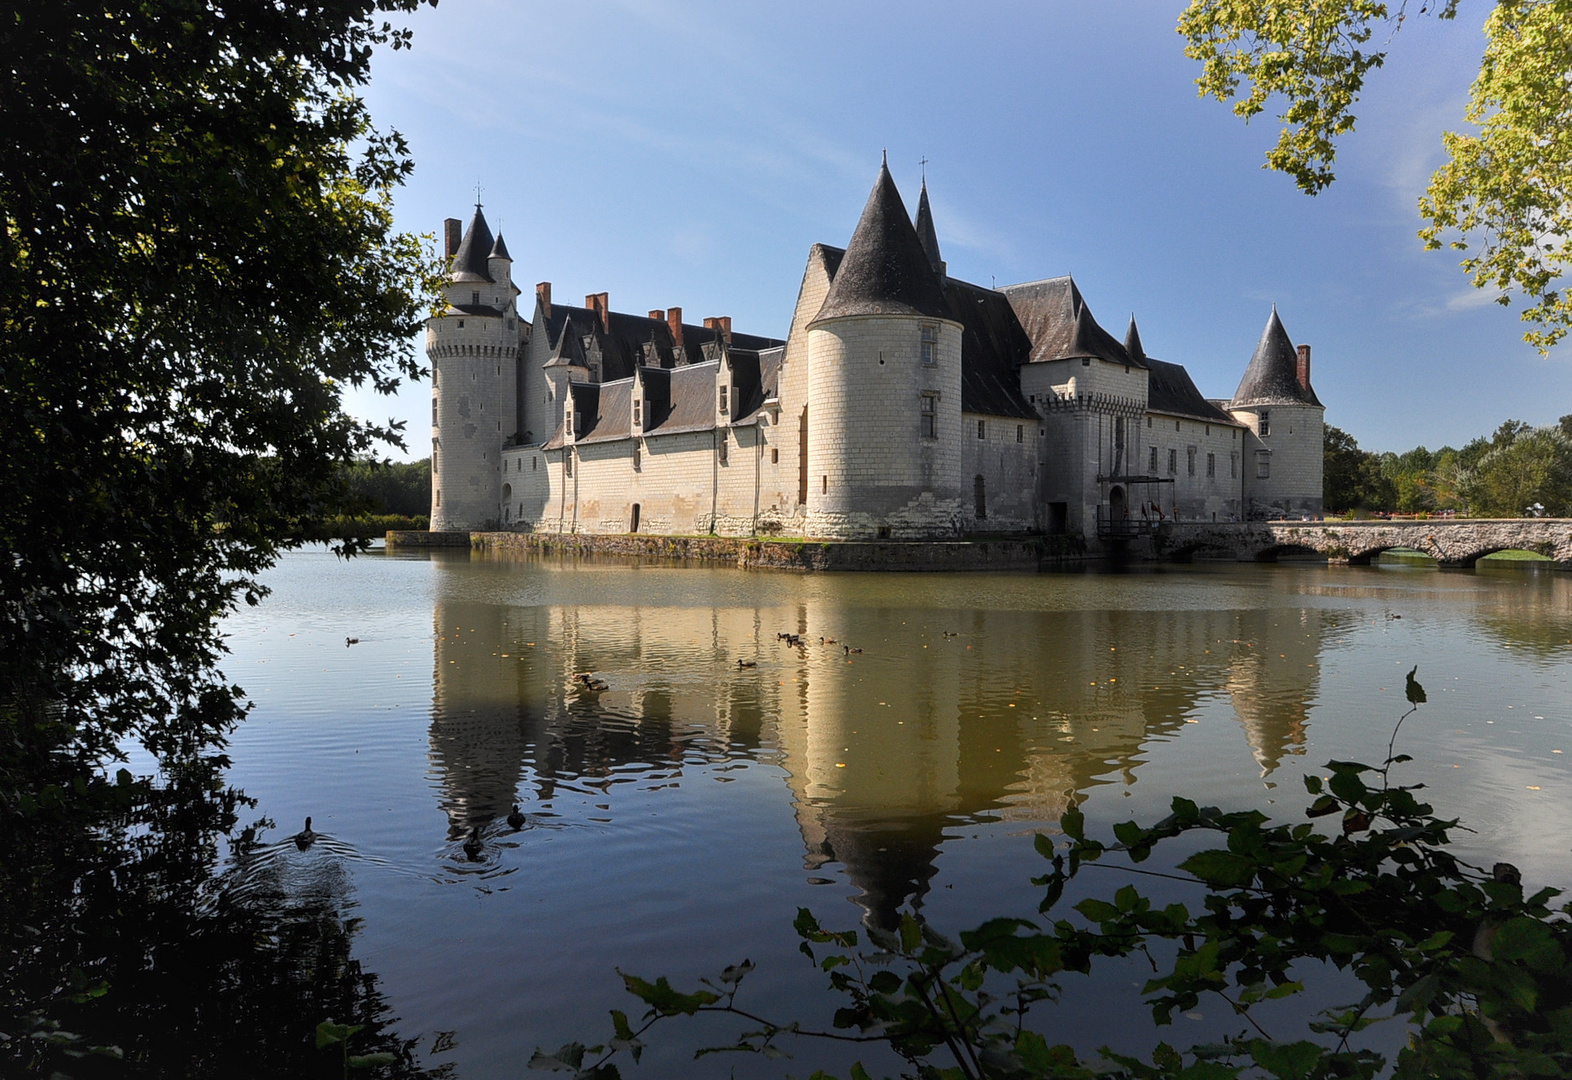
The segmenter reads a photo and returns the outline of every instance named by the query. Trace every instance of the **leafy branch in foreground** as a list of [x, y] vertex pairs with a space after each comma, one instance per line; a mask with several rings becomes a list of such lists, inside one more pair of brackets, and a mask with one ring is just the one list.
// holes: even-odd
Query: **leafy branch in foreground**
[[[1060, 905], [1068, 885], [1088, 866], [1110, 866], [1126, 875], [1183, 881], [1199, 899], [1158, 906], [1132, 884], [1072, 906], [1079, 918], [994, 918], [951, 939], [907, 913], [894, 933], [869, 927], [863, 949], [857, 931], [828, 931], [804, 908], [795, 923], [802, 951], [829, 976], [830, 988], [845, 999], [829, 1033], [764, 1019], [736, 1004], [746, 962], [692, 993], [624, 974], [626, 988], [649, 1008], [637, 1026], [615, 1011], [615, 1038], [600, 1046], [569, 1045], [551, 1056], [538, 1051], [530, 1065], [600, 1080], [619, 1076], [617, 1055], [639, 1059], [646, 1031], [663, 1020], [706, 1012], [731, 1013], [755, 1025], [722, 1050], [780, 1056], [786, 1035], [882, 1043], [907, 1063], [903, 1076], [951, 1079], [1047, 1077], [1214, 1080], [1265, 1075], [1290, 1080], [1353, 1077], [1552, 1077], [1572, 1074], [1571, 905], [1550, 908], [1559, 891], [1547, 888], [1525, 897], [1516, 868], [1500, 862], [1487, 872], [1446, 851], [1458, 822], [1437, 817], [1412, 786], [1392, 786], [1389, 771], [1409, 758], [1394, 753], [1397, 730], [1382, 766], [1329, 762], [1330, 777], [1307, 776], [1308, 816], [1338, 825], [1272, 824], [1258, 811], [1225, 812], [1176, 797], [1169, 817], [1147, 828], [1132, 821], [1113, 826], [1114, 843], [1087, 836], [1083, 813], [1074, 807], [1061, 818], [1066, 844], [1038, 835], [1036, 849], [1047, 862], [1041, 916]], [[1143, 1060], [1107, 1047], [1090, 1059], [1027, 1021], [1034, 1008], [1057, 1001], [1062, 973], [1089, 973], [1101, 959], [1145, 956], [1155, 972], [1142, 991], [1157, 1026], [1211, 996], [1225, 1002], [1242, 1027], [1237, 1035], [1180, 1050], [1161, 1042]], [[1359, 999], [1304, 1018], [1294, 1032], [1271, 1031], [1258, 1005], [1295, 996], [1332, 968], [1352, 974], [1365, 989]], [[1189, 855], [1171, 873], [1139, 867], [1162, 842], [1190, 833], [1216, 834], [1224, 844]], [[1409, 1040], [1394, 1061], [1360, 1043], [1359, 1034], [1384, 1019], [1408, 1024]], [[1408, 676], [1409, 717], [1426, 698], [1414, 670]], [[870, 1075], [860, 1063], [850, 1070], [853, 1080]]]

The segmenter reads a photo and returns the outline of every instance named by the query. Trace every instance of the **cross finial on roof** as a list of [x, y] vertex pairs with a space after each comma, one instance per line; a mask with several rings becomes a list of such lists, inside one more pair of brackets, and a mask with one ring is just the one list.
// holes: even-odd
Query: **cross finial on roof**
[[928, 159], [924, 155], [920, 160], [920, 165], [922, 172], [922, 181], [925, 185], [926, 175], [926, 166]]
[[475, 186], [476, 196], [476, 208], [479, 209], [482, 204], [482, 196], [483, 188], [478, 178]]
[[887, 167], [887, 147], [881, 151], [882, 165]]

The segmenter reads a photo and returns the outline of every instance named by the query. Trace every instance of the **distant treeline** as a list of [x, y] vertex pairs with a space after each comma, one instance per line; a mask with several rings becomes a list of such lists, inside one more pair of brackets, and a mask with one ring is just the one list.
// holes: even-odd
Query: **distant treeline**
[[1433, 452], [1421, 446], [1402, 454], [1363, 451], [1350, 434], [1328, 425], [1325, 434], [1324, 504], [1327, 512], [1365, 511], [1411, 513], [1450, 511], [1478, 517], [1572, 516], [1572, 414], [1553, 425], [1537, 428], [1519, 420], [1506, 420], [1490, 438], [1478, 437], [1458, 450], [1447, 445]]
[[353, 538], [378, 539], [391, 529], [428, 529], [431, 494], [431, 462], [428, 458], [409, 463], [379, 463], [363, 460], [344, 467], [341, 473], [345, 486], [344, 511], [304, 524], [302, 530], [307, 539], [321, 541]]

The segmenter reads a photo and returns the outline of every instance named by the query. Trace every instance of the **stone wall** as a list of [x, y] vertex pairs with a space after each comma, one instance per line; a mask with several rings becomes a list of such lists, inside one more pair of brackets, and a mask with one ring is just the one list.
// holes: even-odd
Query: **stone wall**
[[1244, 442], [1241, 428], [1223, 423], [1210, 423], [1158, 413], [1148, 414], [1143, 428], [1147, 448], [1135, 471], [1174, 479], [1172, 485], [1161, 485], [1161, 503], [1165, 514], [1182, 521], [1233, 521], [1241, 518], [1241, 478]]
[[743, 568], [825, 571], [947, 572], [998, 570], [1029, 570], [1090, 559], [1085, 545], [1070, 537], [1040, 537], [983, 541], [899, 542], [780, 541], [709, 536], [700, 537], [492, 532], [475, 532], [469, 536], [474, 550], [534, 555], [601, 556], [721, 563]]
[[974, 506], [968, 528], [977, 533], [1000, 533], [1034, 531], [1038, 528], [1036, 494], [1040, 422], [1009, 417], [994, 417], [965, 413], [962, 420], [961, 452], [963, 489], [970, 479]]
[[[1244, 439], [1242, 500], [1245, 516], [1317, 517], [1323, 510], [1324, 409], [1314, 406], [1278, 404], [1231, 411], [1235, 418], [1250, 428]], [[1270, 415], [1269, 433], [1263, 438], [1260, 434], [1262, 416]], [[1260, 477], [1262, 459], [1269, 462], [1269, 476]]]
[[[961, 446], [965, 436], [961, 411], [960, 327], [957, 322], [908, 316], [849, 316], [815, 324], [808, 334], [810, 415], [806, 535], [842, 539], [874, 539], [882, 535], [896, 539], [956, 536], [966, 529], [971, 516], [970, 485], [961, 480]], [[934, 326], [938, 334], [937, 362], [926, 364], [921, 360], [921, 327]], [[926, 436], [922, 426], [923, 397], [931, 395], [935, 411], [935, 436]]]

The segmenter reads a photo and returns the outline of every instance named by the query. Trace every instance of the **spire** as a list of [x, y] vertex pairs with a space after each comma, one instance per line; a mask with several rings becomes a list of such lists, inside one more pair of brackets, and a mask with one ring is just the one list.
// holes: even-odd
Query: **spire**
[[1134, 314], [1132, 313], [1124, 344], [1126, 351], [1133, 359], [1143, 361], [1147, 359], [1140, 338]]
[[477, 202], [474, 215], [453, 258], [451, 268], [451, 280], [455, 282], [464, 281], [493, 281], [488, 272], [487, 259], [495, 240]]
[[854, 315], [919, 315], [940, 318], [951, 318], [943, 292], [885, 163], [881, 167], [875, 184], [816, 320]]
[[945, 272], [945, 264], [940, 254], [940, 250], [933, 221], [925, 179], [921, 188], [915, 226], [919, 240], [931, 266], [936, 274], [943, 276]]
[[1233, 409], [1255, 405], [1294, 404], [1321, 405], [1312, 388], [1300, 385], [1298, 374], [1298, 354], [1278, 315], [1275, 303], [1269, 319], [1230, 405]]
[[488, 259], [505, 259], [511, 261], [511, 257], [505, 244], [502, 233], [499, 231], [488, 255]]

